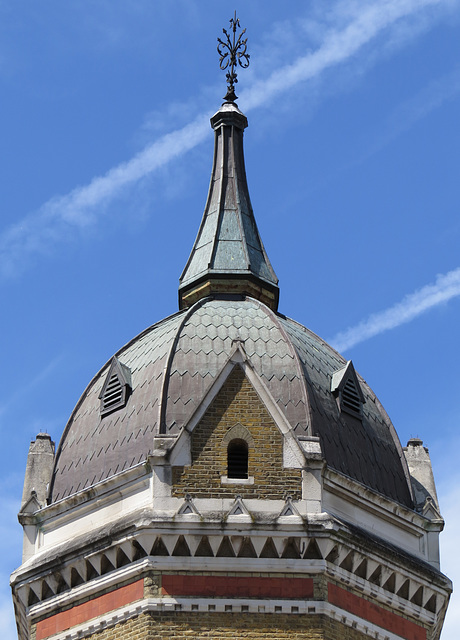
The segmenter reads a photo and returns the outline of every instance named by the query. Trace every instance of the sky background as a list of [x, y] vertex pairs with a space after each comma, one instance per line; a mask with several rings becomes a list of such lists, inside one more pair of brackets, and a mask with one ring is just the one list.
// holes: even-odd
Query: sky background
[[[392, 419], [403, 444], [418, 435], [430, 449], [446, 531], [442, 535], [442, 570], [460, 585], [458, 538], [460, 527], [459, 405], [460, 243], [460, 0], [251, 1], [201, 0], [0, 1], [0, 277], [2, 356], [0, 395], [1, 467], [0, 631], [4, 638], [16, 638], [7, 577], [21, 562], [22, 532], [17, 520], [28, 446], [38, 432], [47, 431], [57, 443], [73, 408], [90, 379], [121, 346], [146, 327], [176, 311], [178, 279], [192, 247], [205, 204], [211, 168], [213, 137], [208, 118], [220, 107], [225, 90], [225, 73], [220, 70], [215, 41], [236, 9], [249, 38], [250, 68], [238, 74], [238, 104], [250, 121], [245, 134], [246, 166], [252, 203], [265, 247], [280, 281], [280, 311], [302, 323], [339, 348], [373, 388]], [[453, 596], [441, 640], [458, 640], [460, 598]]]

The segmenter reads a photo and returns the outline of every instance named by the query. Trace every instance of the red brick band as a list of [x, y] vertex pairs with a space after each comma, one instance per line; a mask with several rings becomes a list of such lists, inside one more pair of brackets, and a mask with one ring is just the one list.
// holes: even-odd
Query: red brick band
[[[162, 595], [177, 596], [277, 598], [284, 599], [305, 599], [313, 597], [313, 579], [309, 578], [240, 577], [232, 576], [199, 576], [174, 574], [162, 575]], [[143, 598], [143, 580], [139, 580], [131, 584], [118, 589], [36, 623], [36, 640], [41, 640], [55, 634], [129, 604]], [[408, 640], [426, 640], [426, 629], [371, 602], [353, 594], [329, 582], [328, 587], [328, 598], [329, 602], [371, 623], [375, 624]]]
[[351, 593], [335, 585], [328, 583], [328, 598], [329, 602], [353, 614], [400, 636], [406, 640], [426, 640], [426, 629], [367, 600]]
[[142, 579], [133, 583], [96, 598], [50, 617], [37, 623], [36, 632], [36, 640], [42, 640], [49, 636], [65, 630], [126, 605], [143, 597], [143, 580]]
[[254, 577], [216, 576], [197, 576], [173, 574], [162, 575], [162, 591], [163, 595], [180, 596], [225, 597], [285, 598], [313, 598], [313, 578], [288, 578]]

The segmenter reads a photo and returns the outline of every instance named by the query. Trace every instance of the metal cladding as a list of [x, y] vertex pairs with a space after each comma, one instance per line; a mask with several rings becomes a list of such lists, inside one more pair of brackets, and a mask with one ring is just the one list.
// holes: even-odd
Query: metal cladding
[[68, 423], [57, 452], [49, 501], [55, 502], [146, 460], [152, 452], [154, 435], [161, 433], [173, 435], [181, 432], [228, 361], [230, 352], [236, 343], [240, 345], [253, 369], [260, 378], [289, 423], [296, 437], [312, 435], [319, 436], [326, 461], [329, 466], [399, 503], [413, 508], [407, 469], [400, 444], [390, 419], [365, 381], [358, 378], [365, 400], [361, 419], [340, 412], [330, 384], [334, 372], [344, 367], [347, 363], [336, 351], [307, 329], [292, 320], [274, 312], [258, 300], [241, 296], [219, 297], [205, 299], [149, 328], [115, 354], [119, 361], [132, 372], [132, 392], [123, 408], [101, 417], [99, 396], [110, 367], [110, 362], [100, 371], [88, 386]]
[[192, 251], [180, 279], [179, 296], [179, 308], [188, 307], [201, 298], [217, 293], [244, 294], [259, 299], [273, 309], [277, 310], [279, 294], [278, 280], [268, 258], [258, 231], [249, 197], [243, 153], [243, 132], [247, 125], [247, 119], [235, 104], [225, 103], [210, 121], [215, 131], [214, 159], [210, 187], [202, 221]]

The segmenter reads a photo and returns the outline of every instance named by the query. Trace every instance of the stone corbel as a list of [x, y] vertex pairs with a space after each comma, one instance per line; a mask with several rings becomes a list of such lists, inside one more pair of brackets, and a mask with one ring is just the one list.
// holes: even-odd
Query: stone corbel
[[152, 466], [171, 464], [169, 462], [169, 457], [172, 449], [177, 439], [177, 436], [159, 435], [154, 437], [153, 446], [153, 450], [151, 456], [149, 456], [149, 460]]

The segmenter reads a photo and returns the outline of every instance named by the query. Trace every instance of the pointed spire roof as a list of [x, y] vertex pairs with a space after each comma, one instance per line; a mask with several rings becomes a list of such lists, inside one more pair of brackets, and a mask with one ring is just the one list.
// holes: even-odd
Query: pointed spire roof
[[276, 311], [279, 297], [278, 280], [269, 260], [258, 231], [250, 201], [245, 169], [243, 149], [243, 133], [247, 125], [247, 119], [234, 102], [225, 102], [219, 110], [210, 120], [215, 133], [214, 160], [208, 196], [201, 225], [190, 256], [180, 279], [179, 294], [179, 308], [188, 307], [201, 298], [215, 294], [242, 294], [256, 298]]

